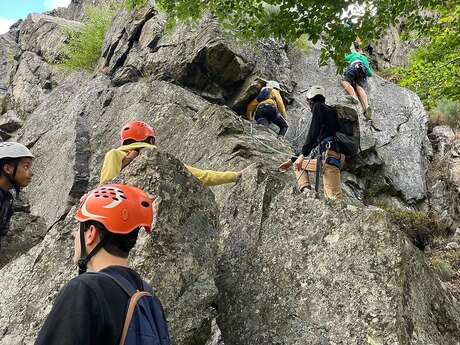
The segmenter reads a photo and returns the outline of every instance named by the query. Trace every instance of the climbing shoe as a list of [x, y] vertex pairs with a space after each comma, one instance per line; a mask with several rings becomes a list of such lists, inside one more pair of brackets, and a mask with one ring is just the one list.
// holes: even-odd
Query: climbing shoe
[[364, 111], [364, 113], [363, 113], [365, 117], [369, 120], [373, 119], [372, 118], [372, 109], [368, 104], [368, 106]]

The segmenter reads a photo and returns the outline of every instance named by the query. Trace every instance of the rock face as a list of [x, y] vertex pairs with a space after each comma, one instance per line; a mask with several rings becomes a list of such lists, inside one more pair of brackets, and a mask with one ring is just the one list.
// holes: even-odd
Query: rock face
[[218, 319], [225, 344], [437, 344], [455, 344], [460, 330], [460, 324], [456, 318], [459, 311], [450, 296], [437, 294], [443, 289], [437, 279], [433, 278], [420, 253], [386, 218], [384, 212], [365, 210], [357, 207], [324, 202], [299, 196], [276, 183], [272, 176], [259, 174], [244, 179], [228, 198], [222, 212], [223, 224], [225, 254], [219, 266], [221, 274], [217, 279], [220, 315]]
[[7, 91], [16, 68], [17, 64], [16, 60], [20, 53], [19, 47], [16, 42], [13, 35], [9, 33], [0, 36], [0, 115], [7, 111]]
[[42, 14], [31, 14], [21, 23], [19, 33], [19, 43], [22, 50], [34, 52], [48, 62], [54, 62], [61, 56], [64, 43], [67, 42], [67, 36], [66, 31], [73, 30], [79, 30], [82, 26], [81, 22], [67, 20], [65, 19]]
[[445, 126], [435, 126], [430, 134], [430, 138], [436, 151], [433, 161], [433, 166], [428, 176], [429, 191], [428, 198], [432, 210], [441, 224], [453, 234], [460, 225], [460, 210], [459, 206], [460, 202], [460, 140], [456, 138], [452, 129]]
[[[71, 220], [77, 203], [85, 191], [97, 185], [105, 152], [119, 145], [119, 130], [128, 120], [141, 119], [156, 127], [158, 150], [145, 151], [115, 180], [138, 186], [156, 197], [157, 221], [152, 235], [141, 235], [130, 263], [160, 291], [175, 345], [242, 344], [357, 344], [457, 345], [460, 334], [460, 306], [431, 271], [424, 258], [383, 210], [361, 204], [369, 189], [391, 188], [394, 203], [404, 208], [425, 198], [427, 193], [425, 176], [431, 149], [426, 133], [426, 114], [417, 96], [377, 77], [370, 80], [370, 98], [374, 113], [373, 127], [364, 121], [361, 108], [347, 104], [333, 65], [318, 67], [319, 50], [315, 46], [302, 55], [271, 39], [247, 45], [223, 35], [211, 17], [194, 26], [179, 26], [171, 33], [164, 33], [164, 18], [149, 6], [139, 11], [120, 10], [107, 33], [101, 55], [99, 72], [95, 75], [77, 72], [64, 77], [49, 64], [60, 54], [48, 38], [63, 42], [57, 28], [81, 17], [82, 0], [73, 0], [69, 8], [35, 20], [31, 16], [6, 36], [0, 36], [0, 96], [3, 100], [0, 130], [30, 147], [35, 156], [33, 182], [24, 193], [30, 202], [30, 213], [18, 214], [0, 266], [0, 345], [32, 343], [58, 291], [75, 273], [72, 265], [71, 230], [77, 225]], [[355, 119], [363, 153], [349, 160], [350, 170], [343, 173], [344, 188], [349, 195], [343, 203], [333, 203], [298, 194], [292, 172], [279, 173], [276, 166], [290, 157], [304, 141], [311, 118], [304, 92], [315, 83], [326, 87], [328, 103], [335, 105], [341, 115]], [[249, 100], [270, 79], [278, 80], [287, 106], [290, 127], [286, 138], [278, 138], [272, 129], [250, 123], [241, 117]], [[240, 170], [250, 165], [238, 183], [206, 189], [188, 174], [182, 163], [213, 170]], [[456, 181], [458, 152], [448, 145], [444, 149], [452, 151], [450, 181]]]
[[[205, 188], [185, 171], [183, 165], [170, 155], [153, 151], [144, 154], [119, 177], [123, 182], [143, 189], [156, 197], [156, 210], [158, 217], [153, 233], [149, 236], [144, 234], [139, 239], [133, 256], [132, 265], [157, 288], [167, 314], [170, 328], [177, 344], [189, 344], [204, 343], [211, 335], [212, 320], [215, 316], [217, 289], [214, 284], [218, 228], [218, 209], [211, 192]], [[42, 242], [24, 255], [2, 268], [0, 285], [2, 292], [0, 310], [0, 319], [2, 320], [0, 344], [33, 344], [36, 335], [51, 306], [50, 302], [54, 299], [60, 287], [76, 273], [70, 262], [73, 254], [71, 232], [76, 226], [72, 212], [66, 219], [57, 223], [46, 235]], [[43, 283], [37, 285], [37, 280]], [[144, 178], [146, 173], [149, 179]]]
[[408, 41], [402, 41], [401, 36], [402, 26], [398, 26], [389, 28], [383, 38], [379, 40], [374, 44], [372, 44], [373, 51], [371, 57], [377, 69], [381, 69], [393, 67], [406, 67], [409, 63], [409, 57], [411, 52], [422, 45], [422, 40]]

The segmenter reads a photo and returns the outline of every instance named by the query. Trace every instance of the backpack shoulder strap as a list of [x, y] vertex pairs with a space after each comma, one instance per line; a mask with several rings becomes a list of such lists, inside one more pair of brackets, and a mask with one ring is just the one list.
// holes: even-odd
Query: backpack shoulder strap
[[104, 276], [109, 278], [113, 281], [130, 297], [132, 297], [138, 290], [134, 287], [132, 285], [128, 280], [121, 275], [117, 273], [113, 272], [114, 273], [109, 274], [105, 272], [87, 272], [90, 274], [95, 274]]
[[122, 332], [119, 345], [124, 345], [125, 343], [129, 328], [134, 311], [137, 304], [139, 300], [143, 297], [148, 296], [153, 296], [148, 292], [142, 291], [137, 291], [131, 297], [129, 305], [126, 314]]

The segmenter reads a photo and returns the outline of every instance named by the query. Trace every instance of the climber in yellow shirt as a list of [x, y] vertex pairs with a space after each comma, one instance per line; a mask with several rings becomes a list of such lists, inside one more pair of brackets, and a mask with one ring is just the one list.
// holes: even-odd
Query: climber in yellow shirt
[[280, 87], [278, 82], [274, 81], [268, 81], [265, 86], [260, 91], [257, 97], [248, 104], [246, 112], [246, 118], [251, 121], [255, 119], [257, 123], [267, 126], [272, 123], [279, 127], [279, 131], [278, 135], [284, 136], [288, 128], [288, 125], [286, 121], [287, 117], [287, 113], [281, 95], [279, 91]]
[[[119, 175], [122, 169], [126, 167], [129, 163], [139, 155], [139, 151], [144, 148], [149, 149], [156, 148], [155, 143], [156, 132], [153, 128], [144, 122], [140, 121], [131, 121], [121, 128], [121, 140], [122, 144], [119, 148], [110, 150], [105, 156], [104, 162], [101, 170], [100, 181], [101, 184], [107, 183]], [[234, 172], [232, 171], [220, 172], [209, 170], [203, 170], [190, 166], [184, 165], [191, 174], [202, 182], [206, 186], [214, 186], [222, 184], [236, 182], [244, 171]]]

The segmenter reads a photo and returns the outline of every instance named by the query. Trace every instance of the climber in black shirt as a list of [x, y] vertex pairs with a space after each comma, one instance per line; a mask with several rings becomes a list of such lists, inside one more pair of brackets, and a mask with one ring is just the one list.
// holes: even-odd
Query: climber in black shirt
[[311, 152], [314, 148], [319, 147], [324, 166], [323, 175], [324, 192], [326, 197], [334, 199], [342, 197], [340, 170], [343, 165], [346, 157], [340, 153], [336, 138], [336, 133], [339, 129], [338, 115], [335, 109], [325, 104], [325, 91], [323, 87], [319, 86], [312, 86], [307, 93], [307, 97], [312, 113], [312, 119], [306, 141], [301, 150], [297, 155], [279, 166], [280, 171], [287, 171], [294, 163], [294, 170], [300, 191], [307, 191], [311, 189], [310, 183], [307, 171], [316, 171], [317, 163], [317, 159], [305, 159]]
[[[74, 233], [74, 263], [78, 264], [80, 275], [66, 284], [57, 297], [52, 309], [39, 333], [35, 345], [75, 345], [79, 344], [92, 345], [116, 345], [120, 344], [126, 314], [130, 297], [118, 282], [125, 282], [133, 290], [150, 292], [152, 289], [135, 271], [128, 267], [128, 257], [130, 250], [134, 247], [140, 228], [150, 233], [153, 221], [153, 203], [148, 194], [137, 188], [119, 184], [102, 185], [83, 197], [75, 216], [80, 225]], [[154, 296], [147, 298], [152, 298], [156, 306], [156, 314], [151, 310], [144, 315], [156, 315], [152, 323], [138, 331], [145, 337], [150, 334], [150, 344], [170, 345], [169, 335], [164, 314], [158, 299]], [[132, 322], [133, 328], [146, 325], [140, 322]]]
[[21, 187], [25, 187], [31, 182], [33, 174], [32, 171], [32, 162], [34, 157], [27, 147], [21, 144], [13, 142], [1, 142], [0, 145], [0, 244], [1, 246], [2, 237], [6, 236], [9, 230], [10, 220], [13, 214], [13, 196], [10, 192], [11, 189], [15, 189], [18, 194]]

